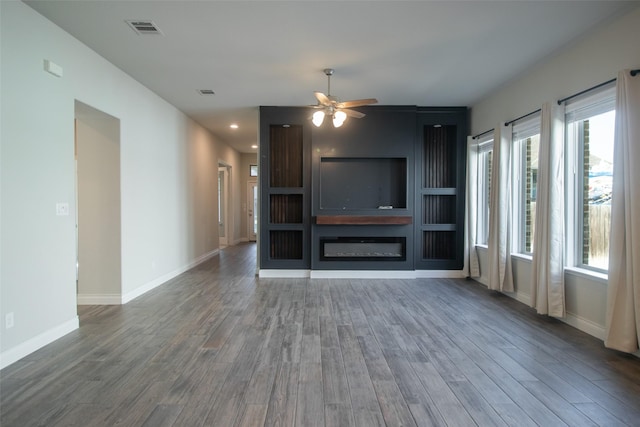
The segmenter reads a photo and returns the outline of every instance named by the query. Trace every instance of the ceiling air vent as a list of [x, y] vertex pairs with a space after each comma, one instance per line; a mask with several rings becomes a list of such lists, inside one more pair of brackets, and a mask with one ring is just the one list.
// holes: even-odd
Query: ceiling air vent
[[162, 33], [154, 22], [147, 20], [126, 20], [127, 24], [139, 35], [144, 35], [149, 34], [162, 35]]
[[215, 95], [215, 92], [211, 89], [201, 89], [197, 91], [202, 95]]

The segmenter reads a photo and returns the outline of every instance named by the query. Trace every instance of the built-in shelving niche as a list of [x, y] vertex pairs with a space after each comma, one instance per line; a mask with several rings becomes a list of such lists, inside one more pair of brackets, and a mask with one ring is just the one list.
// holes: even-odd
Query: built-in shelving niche
[[269, 252], [271, 260], [303, 260], [303, 235], [302, 231], [286, 230], [271, 230], [269, 236]]
[[467, 113], [466, 108], [427, 108], [419, 109], [418, 118], [418, 133], [417, 148], [419, 161], [416, 167], [416, 181], [421, 184], [417, 192], [416, 204], [418, 221], [416, 225], [416, 269], [461, 269], [463, 261], [464, 209], [464, 179], [466, 156], [466, 125]]
[[320, 159], [319, 187], [320, 191], [319, 204], [319, 212], [336, 211], [346, 212], [351, 211], [406, 209], [407, 205], [407, 158], [348, 157], [325, 157]]
[[299, 188], [303, 186], [303, 130], [301, 125], [274, 125], [270, 126], [269, 147], [269, 161], [270, 165], [269, 172], [270, 187], [275, 188]]
[[302, 214], [303, 210], [303, 198], [301, 194], [270, 194], [270, 222], [274, 224], [299, 224], [303, 223], [303, 218]]
[[[309, 268], [309, 250], [308, 246], [310, 218], [309, 211], [309, 135], [307, 115], [298, 114], [292, 109], [271, 109], [267, 111], [261, 108], [261, 124], [260, 128], [261, 144], [260, 168], [261, 172], [261, 217], [265, 219], [260, 226], [260, 261], [261, 267], [290, 269]], [[270, 118], [262, 120], [265, 116]]]
[[429, 194], [423, 196], [423, 224], [454, 224], [456, 221], [456, 195], [439, 195]]

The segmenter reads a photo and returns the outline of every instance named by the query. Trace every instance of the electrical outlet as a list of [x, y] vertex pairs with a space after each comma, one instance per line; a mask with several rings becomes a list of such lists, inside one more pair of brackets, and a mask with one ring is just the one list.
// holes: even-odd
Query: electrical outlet
[[8, 329], [12, 328], [14, 325], [14, 313], [12, 312], [8, 313], [7, 313], [5, 317], [5, 328]]

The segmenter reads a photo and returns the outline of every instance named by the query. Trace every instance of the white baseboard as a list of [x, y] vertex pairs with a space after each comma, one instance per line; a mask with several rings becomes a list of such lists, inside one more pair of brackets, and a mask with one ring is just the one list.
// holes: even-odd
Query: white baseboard
[[219, 249], [216, 249], [197, 258], [192, 262], [180, 268], [159, 277], [123, 295], [122, 294], [121, 303], [125, 304], [151, 290], [163, 284], [181, 274], [198, 265], [219, 254]]
[[310, 278], [315, 279], [415, 279], [415, 271], [411, 270], [312, 270], [310, 273]]
[[572, 313], [567, 313], [564, 319], [558, 319], [564, 322], [577, 329], [604, 341], [605, 335], [605, 327], [594, 322], [579, 316]]
[[308, 278], [331, 279], [405, 279], [428, 278], [462, 278], [466, 277], [461, 270], [309, 270], [295, 269], [291, 270], [283, 269], [261, 269], [257, 272], [260, 278]]
[[257, 275], [261, 278], [310, 278], [310, 270], [295, 269], [291, 270], [283, 269], [260, 269]]
[[123, 302], [120, 294], [77, 294], [77, 305], [119, 305]]
[[416, 278], [466, 278], [466, 274], [461, 270], [417, 270], [414, 272]]
[[76, 315], [74, 318], [36, 336], [4, 352], [0, 353], [0, 370], [10, 365], [67, 334], [79, 328], [79, 320]]
[[[557, 318], [561, 321], [581, 331], [601, 340], [604, 340], [605, 334], [605, 327], [592, 321], [577, 315], [567, 312], [565, 318]], [[508, 293], [510, 292], [502, 292], [506, 295], [528, 306], [531, 306], [531, 296], [520, 292]]]
[[531, 295], [522, 293], [523, 292], [513, 292], [515, 293], [507, 292], [502, 292], [506, 295], [528, 306], [531, 306]]

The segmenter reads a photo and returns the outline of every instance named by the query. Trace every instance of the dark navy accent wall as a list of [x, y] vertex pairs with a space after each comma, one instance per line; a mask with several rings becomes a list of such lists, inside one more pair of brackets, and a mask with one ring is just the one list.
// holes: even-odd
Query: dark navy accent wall
[[[361, 119], [348, 118], [342, 127], [334, 128], [329, 117], [318, 129], [311, 122], [312, 109], [303, 107], [261, 107], [260, 112], [261, 268], [302, 268], [338, 270], [381, 270], [462, 269], [462, 248], [464, 229], [464, 177], [466, 158], [467, 109], [463, 107], [369, 106], [357, 109], [367, 115]], [[320, 240], [330, 238], [372, 238], [399, 238], [406, 243], [406, 257], [402, 259], [322, 259]], [[270, 138], [282, 138], [276, 127], [289, 124], [302, 126], [303, 162], [303, 184], [301, 188], [275, 188], [270, 183], [271, 165], [290, 164], [290, 153], [283, 152], [290, 142], [277, 140], [278, 148], [270, 150]], [[282, 222], [302, 215], [303, 219], [295, 223]], [[302, 247], [290, 252], [290, 245]]]

